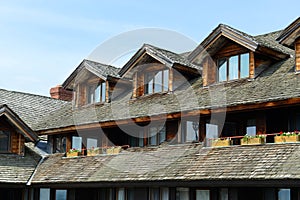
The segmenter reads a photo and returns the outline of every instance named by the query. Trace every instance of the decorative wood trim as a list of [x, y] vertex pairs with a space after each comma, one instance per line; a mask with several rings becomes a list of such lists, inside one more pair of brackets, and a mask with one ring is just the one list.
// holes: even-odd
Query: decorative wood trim
[[173, 68], [169, 68], [169, 75], [168, 86], [168, 90], [171, 92], [173, 92], [173, 78], [174, 80], [173, 73]]
[[295, 42], [295, 46], [294, 44], [295, 48], [295, 71], [298, 72], [300, 71], [300, 38], [298, 38]]

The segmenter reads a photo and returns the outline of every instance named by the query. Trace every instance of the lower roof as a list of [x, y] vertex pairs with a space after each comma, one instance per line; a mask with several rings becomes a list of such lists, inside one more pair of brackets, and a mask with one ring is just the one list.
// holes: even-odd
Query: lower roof
[[125, 181], [128, 185], [131, 182], [182, 182], [205, 181], [210, 182], [230, 180], [232, 182], [237, 180], [248, 181], [260, 181], [293, 180], [300, 181], [300, 143], [292, 144], [272, 144], [248, 146], [235, 146], [219, 148], [212, 148], [204, 147], [200, 144], [172, 145], [165, 145], [158, 147], [130, 149], [124, 150], [119, 155], [102, 155], [91, 157], [64, 158], [62, 154], [51, 155], [45, 159], [38, 169], [32, 181], [32, 185], [41, 184], [94, 184], [101, 183], [101, 186], [119, 184]]

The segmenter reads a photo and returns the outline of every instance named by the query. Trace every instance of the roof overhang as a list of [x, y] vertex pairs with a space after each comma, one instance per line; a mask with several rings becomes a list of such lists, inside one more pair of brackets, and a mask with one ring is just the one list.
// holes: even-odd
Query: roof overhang
[[[74, 88], [74, 82], [75, 84], [81, 80], [83, 80], [84, 75], [85, 77], [86, 72], [92, 73], [94, 75], [105, 81], [109, 78], [107, 77], [114, 77], [114, 79], [118, 79], [118, 77], [116, 77], [109, 75], [104, 75], [95, 67], [94, 67], [87, 62], [87, 60], [83, 60], [79, 65], [72, 73], [64, 82], [61, 86], [65, 89], [73, 90]], [[100, 62], [99, 64], [101, 64]]]
[[189, 60], [194, 61], [196, 57], [200, 54], [205, 50], [206, 50], [212, 45], [218, 42], [221, 38], [222, 37], [224, 37], [252, 51], [256, 50], [258, 46], [258, 43], [251, 38], [250, 36], [244, 35], [236, 30], [222, 24], [220, 24], [217, 28], [213, 30], [211, 34], [193, 51], [192, 51], [188, 57]]
[[288, 27], [283, 30], [281, 34], [277, 39], [279, 42], [280, 43], [293, 49], [294, 47], [294, 43], [296, 39], [300, 37], [300, 18], [299, 16], [296, 20], [291, 23]]
[[19, 130], [22, 135], [24, 135], [24, 137], [32, 142], [34, 142], [38, 140], [38, 136], [37, 135], [31, 128], [27, 126], [23, 120], [6, 105], [1, 105], [0, 108], [0, 116], [5, 116], [9, 122], [11, 124]]
[[136, 66], [136, 65], [144, 56], [148, 55], [156, 60], [162, 64], [168, 67], [172, 67], [174, 63], [172, 60], [163, 55], [158, 52], [157, 52], [152, 49], [146, 44], [144, 44], [131, 58], [123, 67], [119, 72], [119, 75], [122, 77], [126, 76], [129, 71]]

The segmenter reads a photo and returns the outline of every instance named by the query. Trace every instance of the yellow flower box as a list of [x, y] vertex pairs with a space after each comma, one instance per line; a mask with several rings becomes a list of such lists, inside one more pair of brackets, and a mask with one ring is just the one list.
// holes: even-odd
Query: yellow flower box
[[79, 156], [79, 153], [81, 152], [67, 152], [66, 156], [67, 154], [67, 157], [74, 157]]
[[230, 146], [231, 144], [231, 140], [225, 139], [224, 140], [220, 139], [215, 139], [217, 140], [213, 140], [212, 143], [212, 147], [221, 147]]
[[101, 154], [101, 150], [97, 148], [93, 149], [88, 149], [87, 152], [87, 156], [95, 156]]
[[300, 140], [300, 136], [298, 135], [285, 136], [279, 135], [281, 136], [276, 136], [274, 137], [274, 141], [275, 143], [279, 143], [294, 142], [299, 142]]
[[242, 146], [243, 145], [253, 145], [264, 144], [265, 142], [265, 138], [257, 137], [253, 138], [242, 138], [240, 141]]

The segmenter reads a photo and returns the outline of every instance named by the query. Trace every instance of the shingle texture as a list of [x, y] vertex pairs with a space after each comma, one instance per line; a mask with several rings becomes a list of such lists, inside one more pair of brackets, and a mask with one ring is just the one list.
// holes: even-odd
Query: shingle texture
[[29, 94], [20, 92], [10, 91], [2, 89], [0, 89], [0, 104], [5, 104], [17, 114], [28, 126], [34, 130], [36, 125], [38, 121], [42, 119], [50, 113], [56, 110], [61, 108], [64, 105], [68, 104], [67, 102], [46, 97], [37, 95]]
[[39, 161], [40, 157], [35, 153], [27, 148], [26, 147], [25, 156], [21, 156], [12, 154], [0, 154], [0, 183], [16, 183], [25, 184], [29, 180], [35, 169]]
[[272, 144], [252, 146], [237, 146], [221, 148], [205, 148], [198, 144], [191, 144], [187, 145], [180, 145], [166, 146], [154, 148], [144, 148], [133, 151], [123, 151], [117, 155], [106, 155], [91, 157], [67, 158], [62, 158], [62, 154], [50, 155], [39, 168], [33, 180], [33, 184], [42, 183], [60, 183], [105, 182], [138, 181], [177, 181], [216, 180], [232, 180], [236, 179], [251, 180], [257, 180], [300, 179], [300, 174], [299, 170], [300, 164], [300, 144]]

